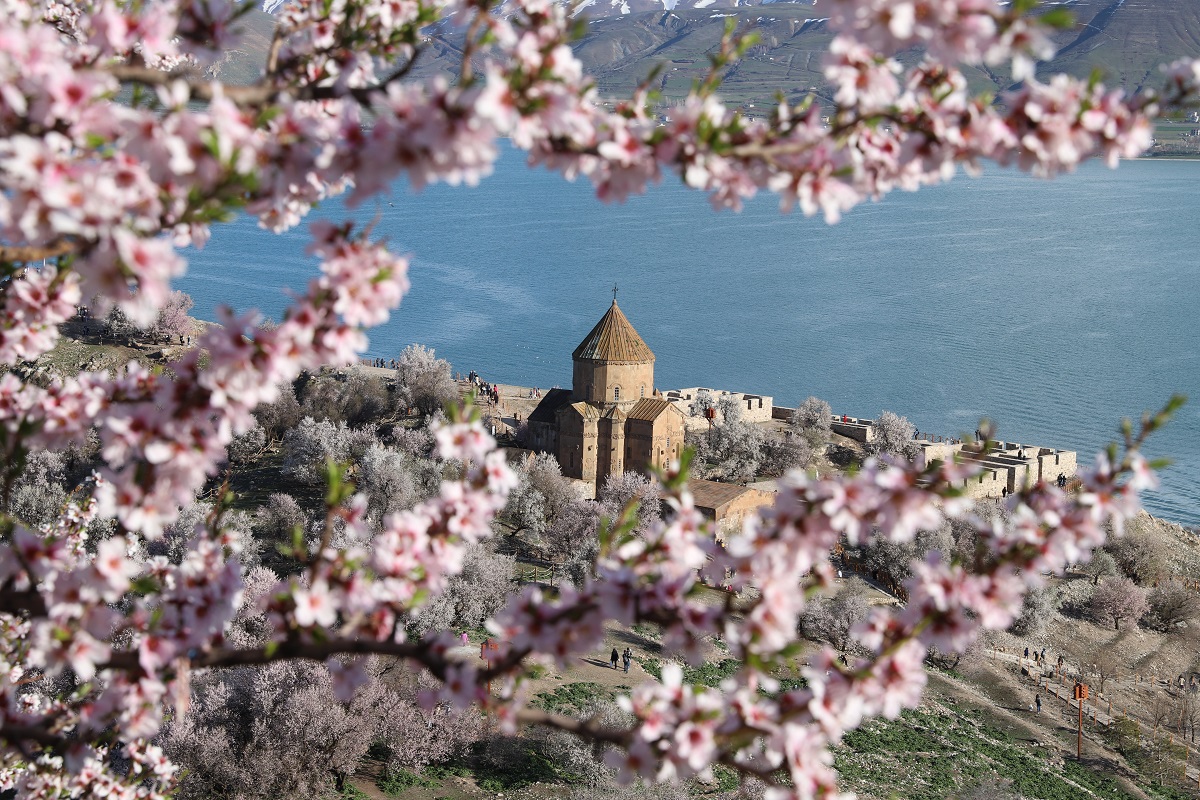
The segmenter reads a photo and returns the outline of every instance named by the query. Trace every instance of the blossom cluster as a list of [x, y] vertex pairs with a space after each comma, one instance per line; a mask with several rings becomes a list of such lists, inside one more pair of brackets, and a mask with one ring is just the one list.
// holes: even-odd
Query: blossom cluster
[[[719, 101], [719, 71], [738, 59], [745, 42], [726, 38], [709, 77], [660, 119], [646, 91], [607, 107], [570, 49], [572, 23], [561, 3], [513, 0], [498, 14], [485, 1], [365, 0], [286, 4], [259, 83], [232, 87], [196, 75], [237, 36], [238, 4], [227, 0], [165, 0], [158, 2], [0, 0], [0, 497], [5, 498], [29, 452], [99, 442], [99, 467], [53, 524], [38, 528], [0, 512], [0, 785], [36, 797], [155, 797], [168, 789], [175, 770], [151, 743], [167, 714], [186, 714], [191, 670], [292, 658], [326, 661], [339, 694], [352, 692], [366, 673], [335, 655], [376, 653], [409, 659], [440, 679], [448, 702], [488, 704], [509, 725], [526, 718], [520, 677], [531, 659], [569, 661], [601, 642], [605, 622], [660, 624], [667, 649], [693, 659], [707, 638], [720, 635], [746, 667], [718, 692], [686, 687], [675, 669], [627, 699], [634, 727], [604, 732], [542, 715], [539, 719], [618, 746], [608, 757], [627, 773], [665, 781], [703, 772], [718, 762], [763, 779], [775, 793], [807, 798], [837, 791], [828, 747], [867, 716], [896, 714], [919, 699], [925, 648], [960, 649], [983, 628], [1004, 628], [1041, 575], [1083, 558], [1136, 509], [1136, 492], [1154, 481], [1132, 438], [1126, 456], [1102, 458], [1073, 496], [1042, 484], [1008, 498], [1005, 519], [985, 518], [957, 493], [964, 467], [871, 463], [851, 478], [786, 477], [774, 508], [718, 546], [675, 469], [664, 477], [670, 519], [637, 537], [622, 523], [606, 529], [592, 574], [552, 595], [524, 589], [491, 622], [500, 645], [484, 668], [455, 658], [446, 635], [407, 641], [405, 623], [461, 569], [465, 547], [486, 537], [516, 478], [477, 419], [456, 418], [435, 431], [448, 476], [434, 496], [369, 528], [363, 498], [331, 486], [326, 528], [305, 569], [254, 600], [267, 622], [266, 646], [246, 647], [226, 637], [244, 588], [236, 538], [223, 532], [221, 507], [198, 527], [177, 564], [144, 553], [217, 473], [232, 439], [252, 426], [252, 412], [305, 370], [350, 363], [366, 346], [365, 328], [385, 322], [407, 289], [407, 262], [351, 224], [314, 224], [310, 250], [321, 270], [274, 328], [226, 312], [191, 351], [157, 370], [139, 367], [33, 380], [22, 364], [51, 351], [76, 306], [121, 307], [136, 324], [149, 324], [186, 267], [180, 248], [203, 245], [219, 223], [243, 208], [273, 232], [297, 226], [317, 202], [344, 192], [358, 204], [405, 178], [415, 189], [434, 182], [473, 184], [490, 174], [504, 136], [549, 169], [591, 181], [602, 200], [624, 200], [670, 173], [731, 209], [763, 190], [831, 221], [862, 200], [935, 182], [988, 159], [1051, 176], [1096, 156], [1111, 161], [1143, 150], [1157, 106], [1200, 101], [1200, 62], [1184, 60], [1165, 68], [1163, 94], [1131, 96], [1065, 76], [1037, 82], [1028, 65], [1049, 53], [1049, 22], [989, 0], [835, 0], [827, 72], [836, 107], [781, 105], [768, 119], [749, 119]], [[914, 568], [904, 609], [875, 613], [855, 634], [871, 655], [849, 666], [822, 652], [806, 670], [804, 687], [782, 689], [771, 675], [789, 667], [807, 598], [831, 581], [830, 553], [840, 541], [904, 540], [951, 517], [973, 526], [984, 546], [976, 563], [953, 563], [935, 555]], [[404, 81], [438, 20], [466, 32], [459, 80]], [[995, 103], [970, 94], [958, 63], [1009, 64], [1022, 84]], [[724, 584], [750, 598], [741, 606], [702, 602], [703, 581]], [[907, 71], [893, 57], [915, 45], [927, 55]], [[99, 520], [112, 520], [115, 536], [87, 539]]]

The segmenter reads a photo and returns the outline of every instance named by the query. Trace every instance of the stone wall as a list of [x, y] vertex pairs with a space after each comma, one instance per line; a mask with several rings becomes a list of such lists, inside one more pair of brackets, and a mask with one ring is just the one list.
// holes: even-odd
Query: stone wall
[[[774, 417], [773, 397], [769, 396], [712, 389], [706, 389], [712, 394], [714, 403], [725, 397], [733, 397], [738, 401], [742, 411], [742, 419], [747, 422], [762, 423], [771, 421]], [[707, 428], [709, 421], [698, 413], [695, 407], [695, 398], [704, 387], [692, 387], [666, 391], [663, 397], [674, 405], [683, 415], [685, 426], [689, 429]]]

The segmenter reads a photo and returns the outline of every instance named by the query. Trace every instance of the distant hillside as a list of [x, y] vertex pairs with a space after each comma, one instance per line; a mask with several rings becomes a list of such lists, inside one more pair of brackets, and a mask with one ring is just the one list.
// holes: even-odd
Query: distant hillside
[[[748, 106], [771, 105], [778, 91], [793, 99], [812, 91], [828, 97], [819, 65], [832, 34], [823, 20], [825, 8], [810, 3], [745, 0], [586, 0], [577, 10], [590, 21], [586, 34], [574, 48], [604, 96], [626, 95], [658, 65], [664, 69], [658, 85], [668, 99], [681, 97], [705, 70], [729, 17], [736, 17], [743, 29], [755, 29], [762, 41], [727, 76], [724, 94], [729, 101]], [[1059, 55], [1040, 69], [1041, 74], [1063, 71], [1082, 77], [1099, 67], [1107, 83], [1133, 90], [1158, 84], [1157, 65], [1185, 56], [1200, 57], [1200, 2], [1190, 0], [1066, 0], [1078, 20], [1075, 27], [1058, 35]], [[247, 17], [247, 35], [240, 49], [229, 53], [217, 69], [223, 78], [239, 82], [253, 80], [260, 70], [270, 38], [271, 16], [257, 11]], [[412, 77], [418, 79], [438, 73], [456, 74], [461, 32], [435, 29]], [[972, 67], [967, 72], [973, 88], [999, 90], [1011, 85], [1008, 72]], [[911, 53], [904, 60], [916, 60], [918, 53]]]

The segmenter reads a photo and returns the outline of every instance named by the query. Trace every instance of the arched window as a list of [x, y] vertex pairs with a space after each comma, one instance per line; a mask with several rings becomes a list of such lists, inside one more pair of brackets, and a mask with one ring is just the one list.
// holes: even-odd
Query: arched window
[[645, 387], [643, 384], [640, 388], [640, 397], [644, 398], [645, 396]]
[[620, 401], [620, 386], [614, 386], [613, 391], [613, 398], [616, 403]]

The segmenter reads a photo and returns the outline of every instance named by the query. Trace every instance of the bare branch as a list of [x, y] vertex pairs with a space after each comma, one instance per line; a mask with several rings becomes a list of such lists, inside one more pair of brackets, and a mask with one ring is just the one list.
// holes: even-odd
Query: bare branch
[[58, 239], [49, 244], [36, 246], [28, 245], [0, 245], [0, 262], [31, 262], [63, 256], [76, 251], [80, 246], [77, 242], [67, 239]]

